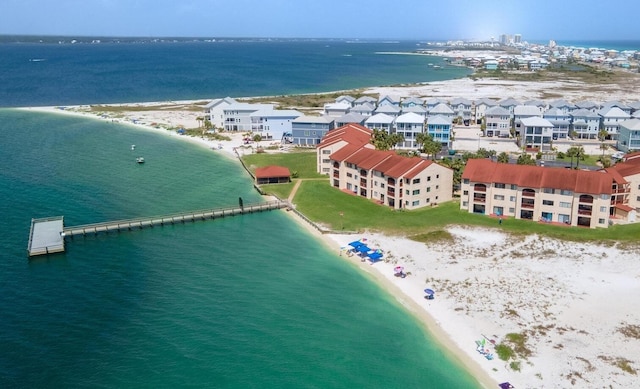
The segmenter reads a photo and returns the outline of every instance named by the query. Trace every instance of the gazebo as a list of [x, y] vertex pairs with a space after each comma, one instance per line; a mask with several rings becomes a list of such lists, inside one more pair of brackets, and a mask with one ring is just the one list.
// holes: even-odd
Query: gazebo
[[258, 185], [267, 184], [289, 183], [291, 181], [290, 177], [290, 173], [289, 169], [285, 167], [272, 165], [267, 167], [257, 168], [255, 172], [255, 180]]

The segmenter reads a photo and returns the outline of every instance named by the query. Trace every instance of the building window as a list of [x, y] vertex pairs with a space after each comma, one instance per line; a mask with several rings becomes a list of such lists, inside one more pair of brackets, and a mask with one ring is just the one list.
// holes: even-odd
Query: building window
[[331, 152], [331, 150], [328, 150], [326, 149], [322, 151], [322, 154], [330, 154]]
[[514, 214], [515, 212], [515, 208], [511, 207], [510, 209], [509, 207], [509, 214]]
[[605, 219], [601, 218], [599, 220], [598, 218], [598, 223], [601, 224], [605, 224]]
[[605, 206], [601, 206], [600, 208], [600, 212], [607, 212], [607, 207]]
[[568, 190], [561, 190], [561, 194], [564, 195], [572, 195], [572, 191]]
[[469, 184], [469, 179], [464, 179], [463, 182], [465, 184]]
[[352, 178], [353, 174], [352, 176], [352, 173], [347, 173], [346, 176], [350, 178]]
[[543, 200], [542, 203], [544, 205], [552, 206], [554, 205], [554, 201], [550, 200]]
[[511, 184], [511, 190], [517, 190], [517, 185], [513, 184]]
[[[464, 192], [463, 190], [463, 195], [466, 195], [464, 196], [468, 195], [469, 192], [466, 190]], [[427, 188], [428, 193], [430, 190], [430, 188]]]
[[[467, 207], [468, 206], [468, 202], [466, 201], [465, 201], [462, 203], [463, 207]], [[427, 202], [429, 201], [428, 199]]]
[[419, 189], [415, 189], [412, 194], [414, 195], [418, 195], [420, 194], [420, 190]]
[[571, 208], [571, 203], [569, 202], [561, 202], [559, 203], [560, 207], [565, 208]]
[[322, 169], [323, 173], [328, 173], [330, 169], [328, 168], [324, 168]]
[[[431, 181], [431, 176], [428, 176], [427, 179], [428, 182]], [[468, 183], [468, 180], [464, 180], [467, 181], [464, 183]]]
[[552, 194], [554, 194], [554, 189], [550, 188], [544, 188], [543, 191], [543, 193]]
[[411, 192], [407, 189], [405, 192], [406, 195], [409, 195], [410, 193]]
[[420, 178], [415, 178], [417, 179], [413, 179], [412, 183], [415, 184], [419, 184], [420, 182]]
[[439, 185], [436, 185], [435, 188], [435, 190], [438, 190], [439, 189]]
[[516, 200], [516, 196], [510, 196], [509, 200], [512, 202], [515, 202]]
[[496, 183], [494, 184], [495, 188], [501, 189], [505, 189], [505, 184], [503, 183]]
[[605, 194], [601, 194], [600, 197], [603, 200], [607, 200], [609, 199], [609, 195]]
[[420, 202], [421, 201], [417, 200], [412, 202], [412, 206], [418, 206]]
[[504, 195], [494, 195], [494, 200], [504, 200]]
[[436, 177], [436, 179], [439, 179], [439, 174], [437, 174]]

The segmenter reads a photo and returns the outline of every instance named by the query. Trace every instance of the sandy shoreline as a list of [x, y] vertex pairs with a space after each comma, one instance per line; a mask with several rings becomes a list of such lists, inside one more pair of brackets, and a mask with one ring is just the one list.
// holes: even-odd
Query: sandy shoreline
[[[452, 225], [448, 230], [454, 241], [430, 245], [376, 233], [349, 235], [321, 234], [299, 218], [293, 217], [337, 254], [349, 242], [365, 236], [370, 246], [384, 250], [388, 260], [371, 265], [354, 257], [342, 256], [368, 274], [390, 293], [412, 314], [424, 323], [429, 332], [458, 359], [484, 387], [491, 388], [498, 382], [509, 381], [518, 388], [592, 387], [632, 387], [640, 367], [640, 273], [640, 250], [564, 242], [535, 236], [515, 238], [495, 229], [472, 229]], [[640, 87], [630, 92], [624, 88], [582, 89], [574, 84], [538, 83], [461, 79], [400, 88], [368, 88], [365, 93], [378, 93], [396, 96], [428, 96], [446, 98], [512, 97], [522, 100], [540, 99], [546, 91], [567, 89], [567, 101], [590, 100], [600, 102], [605, 95], [607, 100], [640, 101]], [[180, 124], [188, 128], [196, 128], [200, 112], [166, 109], [124, 113], [117, 117], [87, 112], [86, 106], [61, 108], [52, 107], [24, 108], [28, 110], [79, 116], [131, 125], [185, 140], [230, 157], [236, 158], [235, 150], [250, 154], [254, 148], [245, 148], [240, 134], [231, 134], [232, 141], [215, 141], [179, 135], [160, 126], [171, 127]], [[527, 336], [526, 346], [531, 355], [517, 357], [512, 361], [519, 362], [519, 371], [500, 359], [488, 360], [476, 350], [475, 341], [486, 337], [500, 344], [510, 332]], [[394, 265], [402, 265], [410, 275], [404, 279], [393, 276]], [[436, 300], [425, 300], [423, 289], [428, 287], [436, 290]], [[190, 102], [170, 102], [177, 106]]]

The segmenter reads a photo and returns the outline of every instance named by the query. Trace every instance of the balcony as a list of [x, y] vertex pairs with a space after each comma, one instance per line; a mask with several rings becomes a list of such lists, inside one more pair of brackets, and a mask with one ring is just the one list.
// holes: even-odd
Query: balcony
[[395, 185], [395, 179], [391, 178], [388, 178], [387, 181], [387, 185]]
[[394, 197], [395, 197], [395, 190], [391, 189], [388, 189], [387, 194], [387, 196]]
[[584, 216], [584, 215], [588, 216], [592, 215], [592, 207], [590, 206], [584, 206], [580, 205], [578, 209], [578, 214]]
[[361, 179], [360, 182], [360, 186], [363, 187], [367, 187], [367, 180], [365, 179]]
[[335, 178], [339, 178], [340, 176], [339, 172], [338, 170], [334, 170], [333, 173], [333, 177]]
[[593, 204], [593, 197], [589, 195], [581, 195], [579, 199], [579, 203]]
[[527, 190], [523, 190], [522, 195], [524, 197], [535, 197], [535, 191]]
[[340, 165], [339, 164], [338, 162], [334, 162], [333, 165], [334, 168], [337, 169], [338, 169]]
[[486, 201], [486, 196], [484, 195], [474, 195], [473, 202], [485, 203]]

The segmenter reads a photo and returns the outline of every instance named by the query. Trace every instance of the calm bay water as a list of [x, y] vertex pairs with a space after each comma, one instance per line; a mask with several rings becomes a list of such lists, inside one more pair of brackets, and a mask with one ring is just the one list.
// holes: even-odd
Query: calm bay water
[[[3, 199], [0, 274], [0, 387], [105, 387], [344, 388], [477, 387], [474, 380], [433, 343], [420, 324], [367, 277], [311, 237], [281, 211], [68, 240], [66, 253], [28, 261], [26, 251], [30, 219], [63, 214], [68, 225], [237, 204], [238, 196], [247, 203], [260, 200], [238, 163], [201, 147], [152, 132], [106, 122], [0, 108], [0, 195]], [[12, 75], [2, 89], [2, 105], [14, 94], [36, 106], [77, 102], [151, 100], [198, 98], [173, 87], [173, 80], [148, 95], [127, 83], [131, 73], [140, 68], [136, 77], [157, 77], [148, 69], [152, 63], [161, 68], [160, 54], [153, 53], [156, 62], [133, 65], [103, 75], [111, 84], [100, 92], [79, 88], [74, 98], [71, 85], [59, 93], [60, 103], [49, 82], [66, 84], [46, 72], [23, 78]], [[69, 52], [58, 59], [72, 64], [84, 52], [62, 47]], [[129, 47], [113, 57], [113, 68], [118, 68], [118, 58], [127, 58]], [[414, 61], [411, 56], [373, 56], [379, 58]], [[73, 84], [78, 73], [68, 66], [68, 84]], [[288, 84], [279, 75], [261, 83]], [[132, 78], [131, 84], [150, 85], [156, 81]], [[137, 154], [145, 156], [145, 165], [135, 164]], [[179, 67], [175, 78], [190, 77]], [[265, 87], [265, 94], [278, 94], [278, 90]], [[271, 74], [264, 67], [259, 74]], [[207, 73], [199, 67], [194, 72]]]

